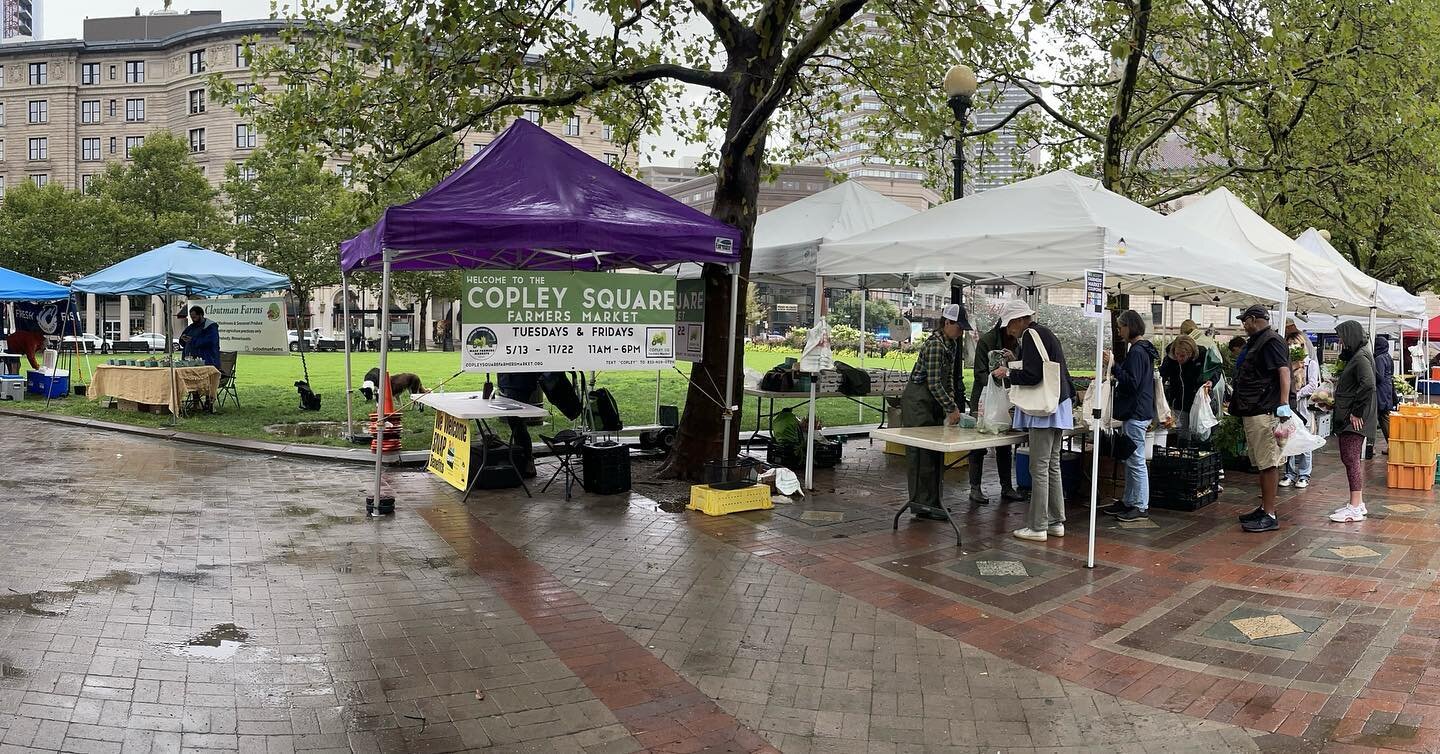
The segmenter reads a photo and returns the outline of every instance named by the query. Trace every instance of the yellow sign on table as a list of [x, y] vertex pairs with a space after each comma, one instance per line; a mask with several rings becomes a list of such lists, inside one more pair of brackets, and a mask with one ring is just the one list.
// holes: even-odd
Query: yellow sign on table
[[471, 433], [470, 422], [440, 411], [436, 411], [430, 459], [427, 468], [457, 489], [465, 491], [469, 480]]

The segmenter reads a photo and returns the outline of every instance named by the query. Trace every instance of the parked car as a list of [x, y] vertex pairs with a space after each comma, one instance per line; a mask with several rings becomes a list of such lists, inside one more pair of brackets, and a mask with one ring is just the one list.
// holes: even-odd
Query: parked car
[[84, 334], [77, 336], [65, 336], [62, 340], [67, 351], [75, 348], [70, 344], [79, 342], [81, 351], [87, 353], [112, 353], [112, 342], [92, 334]]
[[[164, 351], [166, 340], [164, 333], [142, 332], [131, 336], [128, 340], [131, 342], [147, 342], [149, 350], [156, 351]], [[175, 350], [179, 350], [181, 346], [178, 338], [174, 338], [173, 344]]]
[[777, 344], [785, 342], [785, 334], [773, 331], [771, 332], [762, 334], [760, 337], [761, 342], [771, 344]]
[[[321, 337], [321, 332], [319, 328], [306, 329], [306, 351], [316, 351]], [[288, 330], [287, 335], [289, 350], [294, 352], [299, 350], [299, 336], [296, 330]]]

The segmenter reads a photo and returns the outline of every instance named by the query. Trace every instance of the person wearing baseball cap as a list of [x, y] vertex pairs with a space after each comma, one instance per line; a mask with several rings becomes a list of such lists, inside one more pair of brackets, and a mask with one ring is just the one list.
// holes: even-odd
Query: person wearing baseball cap
[[1292, 415], [1288, 401], [1291, 377], [1289, 352], [1284, 340], [1270, 325], [1268, 308], [1258, 304], [1246, 308], [1238, 318], [1249, 337], [1245, 346], [1237, 356], [1229, 412], [1242, 419], [1249, 458], [1259, 471], [1262, 506], [1239, 518], [1245, 532], [1265, 532], [1277, 530], [1276, 502], [1282, 457], [1275, 431], [1281, 422]]
[[[959, 339], [969, 325], [962, 306], [951, 303], [943, 309], [940, 327], [922, 346], [906, 387], [900, 399], [901, 424], [906, 427], [935, 426], [958, 423], [963, 410], [963, 397], [957, 392], [954, 375]], [[948, 513], [942, 502], [945, 466], [943, 453], [907, 446], [907, 505], [916, 517], [933, 520], [948, 520]]]

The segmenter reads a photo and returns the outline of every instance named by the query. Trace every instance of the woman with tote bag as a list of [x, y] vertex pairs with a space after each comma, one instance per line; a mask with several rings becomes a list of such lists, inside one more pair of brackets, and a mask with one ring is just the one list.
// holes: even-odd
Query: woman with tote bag
[[1029, 460], [1032, 483], [1029, 512], [1029, 525], [1012, 533], [1019, 539], [1043, 542], [1050, 536], [1064, 537], [1064, 495], [1061, 467], [1062, 440], [1064, 431], [1073, 428], [1073, 404], [1075, 396], [1060, 341], [1049, 329], [1033, 321], [1035, 312], [1025, 301], [1017, 299], [1007, 302], [1000, 311], [1000, 324], [1018, 343], [1017, 360], [992, 372], [995, 377], [1011, 380], [1011, 401], [1016, 408], [1012, 427], [1029, 431]]

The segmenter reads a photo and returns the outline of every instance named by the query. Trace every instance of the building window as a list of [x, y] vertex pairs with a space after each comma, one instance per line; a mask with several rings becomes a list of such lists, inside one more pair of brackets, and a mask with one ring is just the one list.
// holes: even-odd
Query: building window
[[101, 159], [101, 140], [98, 138], [86, 138], [82, 139], [82, 160], [87, 161], [97, 161]]
[[108, 152], [113, 155], [117, 153], [117, 138], [113, 136], [109, 138]]
[[189, 91], [189, 113], [193, 115], [198, 114], [203, 114], [206, 110], [206, 92], [204, 88]]
[[524, 119], [538, 125], [541, 124], [541, 114], [539, 110], [535, 109], [526, 109], [523, 115]]
[[0, 88], [3, 88], [4, 84], [4, 66], [0, 64]]
[[100, 81], [100, 64], [96, 63], [83, 63], [81, 66], [81, 81], [82, 85], [97, 85]]
[[482, 143], [473, 144], [474, 154], [478, 154], [488, 145]]
[[0, 175], [0, 200], [4, 200], [5, 190], [5, 177]]
[[566, 136], [577, 137], [580, 135], [580, 118], [577, 116], [571, 116], [566, 123], [564, 132]]
[[205, 128], [195, 128], [188, 131], [190, 149], [191, 153], [200, 153], [205, 151]]
[[189, 52], [189, 74], [195, 74], [206, 72], [205, 52], [203, 49]]
[[37, 100], [28, 102], [28, 122], [31, 124], [43, 124], [48, 123], [48, 100]]
[[5, 126], [5, 107], [3, 102], [0, 102], [0, 126]]
[[1190, 319], [1198, 324], [1204, 321], [1204, 312], [1203, 305], [1191, 304], [1189, 318]]
[[101, 122], [101, 109], [99, 100], [88, 100], [81, 102], [81, 120], [82, 124], [97, 124]]
[[116, 117], [117, 109], [117, 100], [111, 98], [108, 105], [108, 116], [112, 118]]
[[145, 118], [145, 100], [142, 98], [134, 98], [125, 100], [125, 120], [128, 122], [142, 122]]
[[609, 124], [604, 124], [602, 127], [602, 139], [608, 142], [613, 141], [613, 127]]
[[352, 183], [352, 177], [351, 166], [348, 164], [336, 164], [336, 173], [340, 178], [342, 186], [349, 188]]
[[40, 174], [31, 174], [29, 177], [36, 187], [42, 188], [49, 184], [49, 175], [44, 173]]
[[29, 66], [29, 83], [31, 86], [44, 85], [48, 83], [48, 63], [31, 63]]
[[28, 159], [34, 161], [48, 159], [48, 138], [44, 137], [37, 137], [28, 139]]
[[81, 177], [81, 189], [82, 193], [90, 193], [94, 177], [94, 174], [83, 174]]
[[109, 73], [108, 78], [113, 81], [116, 80], [117, 74], [117, 66], [113, 64], [109, 66]]
[[144, 61], [126, 61], [125, 66], [125, 83], [143, 83], [145, 79], [145, 65]]
[[256, 132], [249, 124], [237, 124], [235, 127], [235, 147], [238, 149], [254, 149], [256, 146]]
[[242, 164], [238, 167], [237, 174], [238, 179], [242, 181], [249, 182], [254, 181], [258, 175], [258, 171], [254, 168]]
[[132, 159], [134, 150], [142, 145], [144, 140], [144, 136], [127, 136], [125, 139], [125, 159]]
[[382, 56], [381, 67], [383, 71], [392, 71], [394, 66], [393, 60], [393, 56], [386, 54], [388, 55]]
[[614, 153], [605, 153], [604, 157], [607, 164], [612, 167], [617, 167], [620, 163], [620, 158], [618, 154]]
[[3, 163], [5, 160], [4, 139], [0, 137], [0, 163]]
[[235, 62], [235, 68], [249, 68], [250, 64], [249, 59], [249, 49], [247, 44], [234, 44]]

